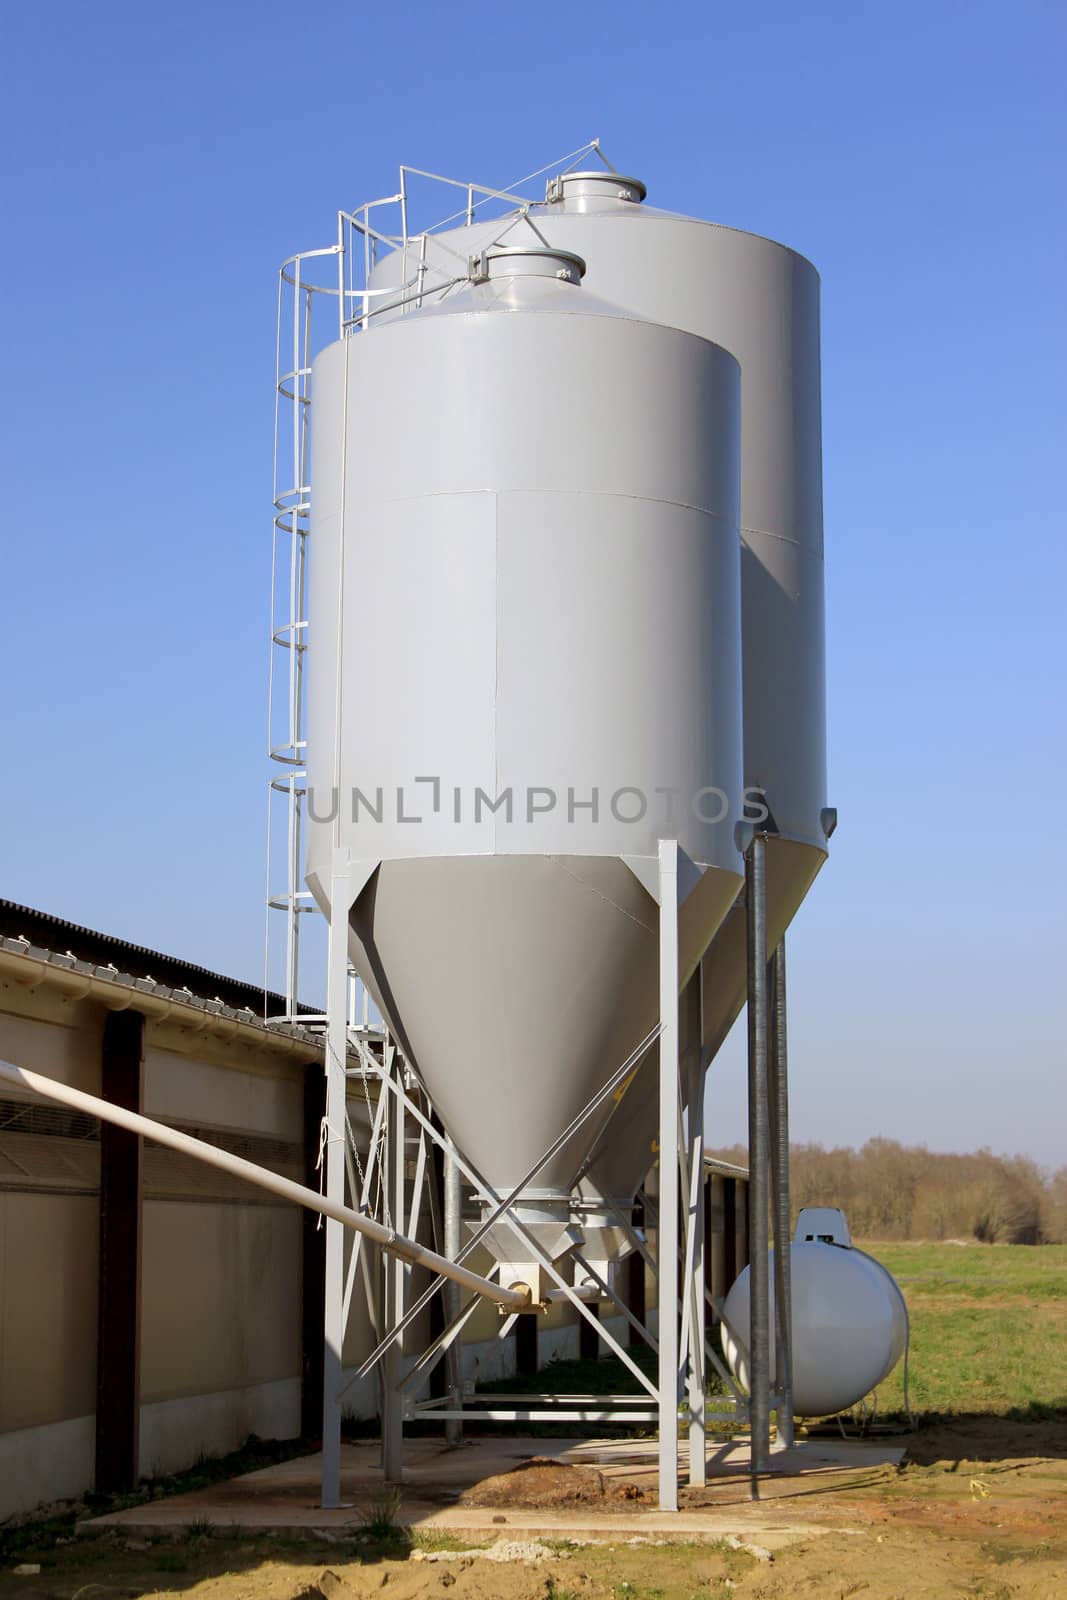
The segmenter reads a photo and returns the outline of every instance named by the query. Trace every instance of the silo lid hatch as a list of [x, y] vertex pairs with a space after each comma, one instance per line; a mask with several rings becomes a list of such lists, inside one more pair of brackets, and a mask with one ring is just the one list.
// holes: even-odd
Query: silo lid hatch
[[640, 179], [604, 170], [587, 170], [561, 174], [549, 180], [546, 186], [546, 203], [554, 203], [573, 198], [595, 198], [614, 199], [639, 204], [647, 198], [647, 187]]
[[570, 251], [544, 246], [509, 246], [501, 245], [492, 247], [469, 259], [469, 274], [473, 282], [483, 282], [488, 279], [518, 277], [533, 277], [548, 278], [577, 285], [585, 274], [586, 264], [582, 257]]

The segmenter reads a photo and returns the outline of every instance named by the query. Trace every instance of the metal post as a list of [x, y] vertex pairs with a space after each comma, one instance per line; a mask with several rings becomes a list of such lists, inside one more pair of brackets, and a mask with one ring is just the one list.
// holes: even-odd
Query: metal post
[[[331, 904], [328, 951], [326, 1057], [326, 1136], [323, 1154], [326, 1195], [332, 1202], [345, 1204], [346, 1076], [348, 1004], [348, 921], [351, 898], [349, 875], [335, 872], [331, 876]], [[341, 1399], [343, 1384], [344, 1290], [344, 1228], [338, 1220], [326, 1219], [322, 1453], [321, 1505], [325, 1509], [340, 1508]]]
[[[302, 1341], [301, 1434], [306, 1440], [318, 1436], [321, 1426], [324, 1383], [323, 1354], [323, 1330], [325, 1275], [325, 1232], [320, 1215], [305, 1208], [301, 1213], [302, 1229]], [[318, 1188], [322, 1125], [326, 1109], [325, 1074], [313, 1062], [304, 1071], [304, 1185], [309, 1188]]]
[[[708, 1236], [706, 1240], [707, 1279], [713, 1298], [723, 1300], [731, 1285], [725, 1281], [726, 1237], [726, 1182], [722, 1175], [716, 1174], [711, 1177], [709, 1184], [709, 1209]], [[718, 1318], [717, 1313], [713, 1313], [713, 1322], [717, 1328]]]
[[[383, 1358], [381, 1366], [382, 1419], [382, 1462], [384, 1479], [388, 1483], [402, 1482], [403, 1446], [402, 1401], [399, 1388], [402, 1372], [401, 1340], [393, 1341]], [[393, 1227], [401, 1228], [405, 1210], [405, 1114], [402, 1096], [390, 1096], [386, 1158], [386, 1177], [393, 1214]], [[396, 1326], [403, 1317], [407, 1269], [402, 1260], [385, 1258], [384, 1269], [386, 1277], [385, 1322], [387, 1329]], [[386, 1071], [402, 1072], [402, 1066], [391, 1045], [386, 1043]]]
[[[142, 1280], [143, 1140], [134, 1134], [103, 1122], [100, 1131], [97, 1376], [97, 1418], [95, 1436], [95, 1488], [102, 1493], [131, 1493], [139, 1482], [141, 1284]], [[101, 1057], [102, 1096], [136, 1113], [143, 1110], [145, 1017], [140, 1011], [129, 1009], [107, 1012], [104, 1024]]]
[[[458, 1257], [461, 1247], [461, 1191], [459, 1167], [455, 1159], [452, 1141], [448, 1138], [443, 1161], [444, 1189], [444, 1254], [454, 1260]], [[449, 1345], [445, 1359], [451, 1410], [462, 1409], [462, 1339], [456, 1339]], [[444, 1315], [446, 1327], [460, 1315], [462, 1298], [458, 1286], [447, 1283], [443, 1291], [445, 1300]], [[459, 1446], [462, 1436], [462, 1420], [456, 1417], [447, 1420], [445, 1426], [446, 1443], [451, 1447]]]
[[678, 1510], [678, 1326], [677, 1309], [678, 1207], [679, 1034], [678, 1023], [678, 841], [659, 840], [660, 927], [659, 932], [659, 999], [661, 1030], [659, 1041], [659, 1161], [660, 1183], [657, 1254], [659, 1264], [658, 1287], [658, 1379], [659, 1441], [658, 1485], [660, 1510]]
[[[692, 1230], [691, 1277], [683, 1292], [691, 1295], [691, 1312], [688, 1398], [690, 1414], [689, 1435], [689, 1483], [696, 1487], [706, 1483], [706, 1415], [705, 1352], [706, 1330], [705, 1267], [705, 1194], [704, 1161], [705, 1068], [703, 1048], [703, 1008], [698, 998], [700, 1021], [688, 1066], [688, 1090], [690, 1198], [689, 1226]], [[700, 996], [702, 985], [699, 967], [694, 980]]]
[[746, 854], [746, 883], [749, 1143], [750, 1355], [750, 1437], [753, 1498], [758, 1495], [757, 1474], [769, 1470], [770, 1434], [769, 1356], [770, 1346], [768, 1230], [769, 1226], [767, 1096], [767, 972], [765, 878], [765, 839], [757, 833]]
[[794, 1445], [791, 1289], [791, 1221], [785, 947], [784, 938], [777, 946], [768, 965], [768, 982], [770, 1006], [769, 1095], [774, 1234], [775, 1364], [778, 1442], [786, 1449]]
[[735, 1176], [723, 1180], [723, 1287], [722, 1292], [724, 1299], [739, 1273], [738, 1251], [738, 1223], [739, 1215], [738, 1198], [739, 1182]]

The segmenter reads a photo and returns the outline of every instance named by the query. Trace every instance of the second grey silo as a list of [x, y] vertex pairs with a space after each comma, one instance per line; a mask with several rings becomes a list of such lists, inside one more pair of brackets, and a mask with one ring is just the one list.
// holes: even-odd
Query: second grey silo
[[[648, 207], [641, 182], [602, 171], [568, 174], [549, 185], [549, 201], [531, 212], [540, 231], [559, 247], [579, 251], [588, 261], [588, 288], [644, 316], [710, 338], [735, 354], [742, 369], [741, 556], [745, 784], [763, 791], [769, 811], [767, 857], [768, 935], [772, 945], [783, 935], [826, 855], [827, 832], [820, 348], [818, 275], [809, 261], [773, 240]], [[595, 1181], [605, 1193], [618, 1193], [637, 1181], [648, 1165], [655, 1098], [653, 1075], [647, 1068], [627, 1093], [603, 1142]], [[703, 964], [705, 1045], [713, 1056], [745, 1001], [744, 913], [736, 907], [725, 921]], [[521, 235], [529, 225], [519, 215], [429, 237], [429, 283], [442, 281], [452, 253]], [[380, 263], [374, 282], [399, 281], [405, 269], [399, 254]]]

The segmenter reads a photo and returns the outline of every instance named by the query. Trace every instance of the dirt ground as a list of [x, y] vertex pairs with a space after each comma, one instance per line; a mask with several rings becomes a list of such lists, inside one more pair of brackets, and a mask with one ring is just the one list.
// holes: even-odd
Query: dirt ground
[[639, 1484], [611, 1479], [594, 1467], [567, 1465], [541, 1458], [533, 1458], [513, 1471], [488, 1478], [469, 1489], [460, 1498], [460, 1503], [480, 1507], [558, 1508], [575, 1505], [593, 1505], [606, 1510], [612, 1504], [654, 1504], [654, 1499]]
[[[990, 1600], [1062, 1600], [1067, 1594], [1067, 1427], [1057, 1422], [1016, 1423], [987, 1415], [946, 1422], [914, 1434], [901, 1467], [882, 1467], [844, 1491], [817, 1481], [752, 1511], [752, 1533], [709, 1545], [660, 1543], [656, 1538], [598, 1545], [524, 1539], [503, 1527], [477, 1547], [388, 1527], [388, 1507], [368, 1508], [358, 1533], [305, 1540], [276, 1536], [236, 1537], [226, 1531], [195, 1528], [174, 1539], [134, 1537], [122, 1529], [97, 1537], [43, 1530], [3, 1562], [1, 1600], [129, 1600], [148, 1594], [211, 1600], [360, 1600], [369, 1594], [411, 1600], [448, 1595], [450, 1600], [639, 1600], [780, 1600], [809, 1596], [824, 1600], [891, 1600], [967, 1596]], [[593, 1468], [536, 1460], [468, 1490], [468, 1503], [494, 1507], [587, 1505], [622, 1511], [633, 1496]], [[759, 1517], [772, 1517], [777, 1532], [796, 1526], [797, 1542], [773, 1552], [759, 1543]]]

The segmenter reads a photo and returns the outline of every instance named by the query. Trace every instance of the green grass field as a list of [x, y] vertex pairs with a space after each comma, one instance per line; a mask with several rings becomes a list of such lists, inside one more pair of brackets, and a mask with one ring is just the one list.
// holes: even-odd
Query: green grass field
[[[863, 1247], [893, 1272], [907, 1300], [911, 1319], [910, 1398], [913, 1412], [982, 1413], [1042, 1418], [1067, 1409], [1067, 1246], [1000, 1246], [863, 1242]], [[903, 1405], [903, 1366], [878, 1391], [879, 1411], [892, 1413]]]

